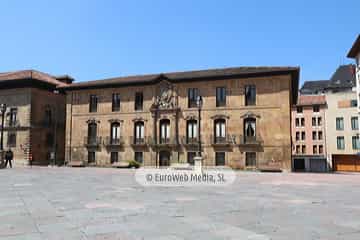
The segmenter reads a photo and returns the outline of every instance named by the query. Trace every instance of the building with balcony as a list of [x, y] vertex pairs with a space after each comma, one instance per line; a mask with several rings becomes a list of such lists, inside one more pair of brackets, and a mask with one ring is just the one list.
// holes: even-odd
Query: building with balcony
[[[226, 165], [236, 168], [291, 170], [291, 107], [297, 100], [299, 68], [295, 67], [239, 67], [231, 68], [132, 76], [76, 83], [58, 88], [66, 93], [66, 162], [73, 166], [86, 165], [109, 166], [135, 160], [146, 166], [168, 166], [174, 163], [194, 163], [194, 158], [199, 150], [199, 140], [201, 144], [201, 151], [204, 166]], [[197, 100], [200, 95], [203, 99], [200, 114]]]
[[6, 104], [6, 108], [4, 124], [4, 131], [3, 146], [4, 150], [11, 149], [14, 153], [14, 165], [27, 165], [31, 159], [33, 164], [45, 165], [49, 164], [51, 155], [57, 164], [62, 164], [64, 160], [65, 115], [65, 95], [55, 89], [59, 86], [65, 86], [73, 81], [69, 76], [63, 76], [55, 77], [48, 74], [32, 70], [0, 73], [0, 104]]

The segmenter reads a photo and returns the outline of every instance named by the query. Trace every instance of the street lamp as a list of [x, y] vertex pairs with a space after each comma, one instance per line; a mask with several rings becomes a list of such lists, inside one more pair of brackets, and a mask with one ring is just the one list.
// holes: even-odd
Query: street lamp
[[2, 117], [1, 122], [1, 134], [0, 147], [0, 151], [3, 151], [3, 139], [4, 125], [4, 121], [6, 109], [6, 106], [7, 108], [6, 104], [2, 104], [0, 105], [1, 119]]
[[201, 110], [203, 103], [202, 97], [199, 95], [198, 97], [197, 95], [197, 99], [196, 103], [197, 101], [198, 113], [198, 156], [201, 157]]

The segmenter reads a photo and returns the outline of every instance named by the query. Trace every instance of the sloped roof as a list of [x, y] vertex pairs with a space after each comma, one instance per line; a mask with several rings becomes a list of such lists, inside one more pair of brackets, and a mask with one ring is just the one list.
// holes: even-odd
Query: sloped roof
[[303, 94], [317, 94], [321, 93], [329, 86], [330, 82], [329, 80], [318, 80], [316, 81], [305, 81], [303, 85], [300, 90], [300, 93]]
[[328, 87], [329, 88], [351, 88], [355, 86], [356, 82], [355, 69], [355, 65], [351, 64], [347, 64], [349, 65], [340, 65], [330, 79], [330, 83]]
[[305, 106], [318, 105], [322, 105], [326, 104], [326, 99], [325, 95], [299, 95], [298, 100], [297, 106]]
[[0, 85], [8, 83], [9, 81], [13, 81], [31, 79], [38, 80], [38, 81], [53, 85], [56, 87], [56, 86], [60, 87], [68, 85], [67, 84], [56, 79], [55, 77], [45, 73], [34, 70], [20, 70], [22, 71], [17, 71], [0, 73]]
[[355, 58], [360, 51], [360, 33], [357, 38], [353, 44], [352, 48], [349, 51], [347, 55], [348, 58]]
[[145, 75], [139, 75], [119, 77], [106, 79], [74, 83], [70, 85], [62, 87], [65, 89], [77, 89], [93, 87], [103, 87], [109, 85], [127, 85], [145, 83], [150, 83], [155, 81], [162, 77], [171, 80], [175, 81], [186, 80], [197, 80], [202, 79], [228, 77], [244, 75], [249, 75], [277, 73], [291, 73], [295, 74], [298, 80], [299, 74], [299, 67], [235, 67], [233, 68], [229, 68], [215, 69], [192, 71], [176, 72], [162, 73]]

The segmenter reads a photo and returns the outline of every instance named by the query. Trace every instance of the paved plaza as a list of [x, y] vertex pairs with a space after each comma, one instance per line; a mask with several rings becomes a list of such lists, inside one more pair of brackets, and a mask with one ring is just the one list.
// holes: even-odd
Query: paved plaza
[[193, 239], [250, 239], [254, 240], [277, 239], [321, 239], [328, 240], [337, 239], [356, 240], [360, 239], [360, 174], [314, 174], [238, 172], [236, 182], [229, 187], [141, 187], [134, 179], [134, 170], [124, 169], [84, 168], [15, 168], [0, 170], [0, 239], [22, 239], [26, 240], [55, 239], [122, 239], [151, 239], [164, 240]]

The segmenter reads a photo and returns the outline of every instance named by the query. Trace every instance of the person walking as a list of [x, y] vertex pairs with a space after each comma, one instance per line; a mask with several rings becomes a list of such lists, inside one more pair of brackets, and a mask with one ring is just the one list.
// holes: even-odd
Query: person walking
[[12, 153], [11, 149], [8, 149], [5, 154], [5, 161], [6, 159], [5, 165], [5, 167], [6, 169], [8, 162], [11, 169], [12, 168], [13, 152]]

